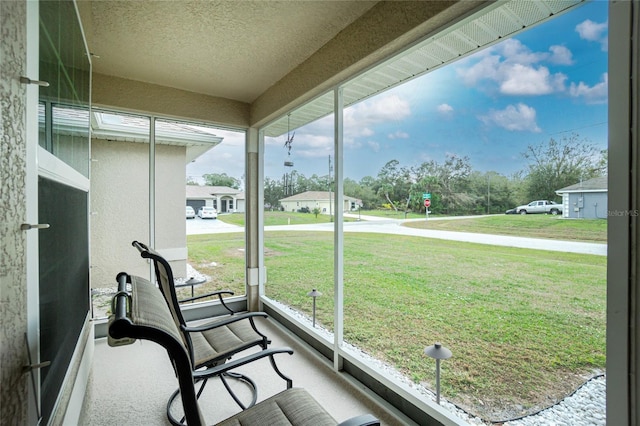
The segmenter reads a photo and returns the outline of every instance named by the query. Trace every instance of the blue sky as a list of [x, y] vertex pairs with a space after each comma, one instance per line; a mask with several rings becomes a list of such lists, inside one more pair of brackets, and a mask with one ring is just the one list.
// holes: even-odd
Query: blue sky
[[[482, 172], [493, 171], [508, 175], [526, 168], [526, 163], [521, 154], [527, 146], [569, 136], [573, 133], [603, 149], [607, 147], [607, 44], [608, 26], [606, 1], [596, 1], [586, 4], [521, 34], [351, 107], [345, 110], [345, 176], [357, 180], [367, 175], [375, 177], [385, 163], [394, 159], [407, 168], [431, 160], [442, 162], [448, 153], [468, 157], [474, 169]], [[293, 160], [296, 170], [306, 176], [328, 174], [328, 156], [333, 157], [333, 118], [327, 117], [296, 130], [290, 157], [283, 146], [287, 135], [266, 140], [265, 176], [278, 179], [288, 170], [283, 164], [285, 160]], [[187, 176], [201, 175], [205, 169], [238, 177], [243, 175], [242, 156], [244, 134], [217, 132], [226, 138], [223, 143], [188, 167]]]

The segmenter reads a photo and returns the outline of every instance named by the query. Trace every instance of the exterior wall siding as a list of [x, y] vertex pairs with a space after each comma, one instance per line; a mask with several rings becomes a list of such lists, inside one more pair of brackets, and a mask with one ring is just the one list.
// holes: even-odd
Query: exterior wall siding
[[607, 200], [607, 192], [589, 192], [579, 193], [574, 193], [564, 194], [563, 199], [568, 195], [568, 208], [566, 213], [564, 212], [563, 216], [568, 218], [601, 219], [606, 219], [608, 207]]

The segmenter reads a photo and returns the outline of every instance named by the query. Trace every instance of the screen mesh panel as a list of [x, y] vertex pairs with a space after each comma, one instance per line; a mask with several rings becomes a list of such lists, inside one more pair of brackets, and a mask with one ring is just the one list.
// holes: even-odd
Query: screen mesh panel
[[39, 181], [39, 223], [48, 223], [51, 227], [39, 231], [39, 276], [41, 361], [51, 361], [51, 365], [41, 370], [41, 385], [43, 425], [47, 423], [65, 376], [83, 325], [89, 310], [89, 264], [87, 208], [88, 193], [41, 177]]

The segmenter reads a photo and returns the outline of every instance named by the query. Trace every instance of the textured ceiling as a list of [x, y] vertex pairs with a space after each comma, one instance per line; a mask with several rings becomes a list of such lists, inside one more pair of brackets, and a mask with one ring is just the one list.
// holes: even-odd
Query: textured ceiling
[[90, 51], [94, 55], [93, 72], [166, 86], [250, 103], [373, 6], [375, 1], [127, 1], [81, 0], [78, 5]]

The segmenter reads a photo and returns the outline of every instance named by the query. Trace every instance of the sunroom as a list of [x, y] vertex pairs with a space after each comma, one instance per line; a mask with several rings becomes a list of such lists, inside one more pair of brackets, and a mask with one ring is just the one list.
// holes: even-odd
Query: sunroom
[[[324, 334], [296, 314], [296, 307], [283, 304], [276, 289], [279, 282], [285, 287], [300, 279], [270, 265], [264, 219], [265, 164], [269, 141], [289, 141], [296, 129], [322, 119], [331, 123], [324, 137], [331, 140], [328, 168], [334, 207], [344, 200], [345, 108], [428, 73], [581, 6], [583, 1], [509, 1], [208, 2], [2, 1], [3, 42], [3, 94], [16, 102], [3, 103], [3, 194], [4, 218], [2, 275], [2, 424], [80, 424], [90, 371], [110, 368], [94, 350], [119, 351], [93, 341], [106, 337], [106, 320], [93, 315], [94, 290], [122, 270], [149, 277], [153, 273], [130, 245], [132, 240], [143, 240], [172, 259], [183, 278], [188, 278], [185, 228], [166, 226], [184, 220], [186, 144], [161, 142], [161, 123], [214, 129], [206, 133], [232, 132], [243, 139], [245, 208], [240, 271], [233, 277], [240, 289], [230, 303], [241, 310], [268, 312], [274, 324], [273, 333], [294, 333], [298, 342], [389, 410], [399, 424], [466, 424], [464, 420], [385, 374], [345, 340], [349, 314], [349, 269], [345, 269], [345, 211], [336, 209], [325, 241], [332, 255], [321, 263], [332, 300]], [[636, 188], [637, 99], [638, 27], [640, 5], [636, 2], [611, 2], [609, 9], [609, 181], [608, 209], [628, 213], [609, 216], [607, 272], [607, 424], [635, 424], [637, 420], [636, 384], [632, 374], [637, 365], [636, 333], [631, 325], [636, 321], [635, 265]], [[149, 133], [138, 140], [103, 139], [113, 145], [94, 150], [91, 129], [100, 114], [129, 117], [145, 125]], [[71, 132], [56, 120], [56, 105], [66, 105], [85, 126], [83, 132]], [[99, 179], [123, 182], [120, 189], [100, 192], [92, 174], [104, 164], [110, 165]], [[188, 307], [191, 319], [203, 318], [220, 308], [214, 301]], [[141, 159], [134, 168], [118, 165], [118, 145], [123, 159]], [[96, 155], [109, 151], [109, 164]], [[167, 158], [183, 158], [179, 168]], [[142, 419], [145, 413], [135, 412], [131, 419]], [[140, 378], [140, 393], [148, 385]], [[415, 342], [425, 347], [433, 342]]]

